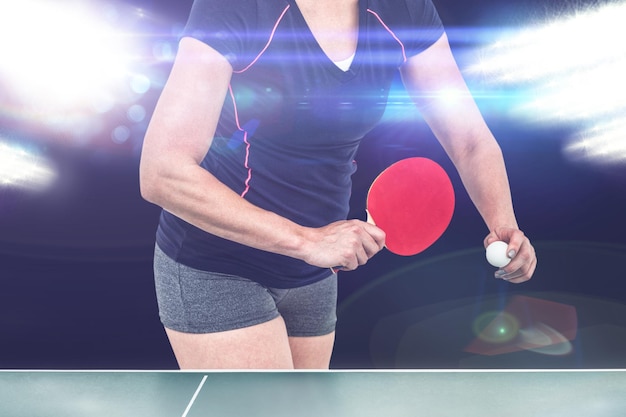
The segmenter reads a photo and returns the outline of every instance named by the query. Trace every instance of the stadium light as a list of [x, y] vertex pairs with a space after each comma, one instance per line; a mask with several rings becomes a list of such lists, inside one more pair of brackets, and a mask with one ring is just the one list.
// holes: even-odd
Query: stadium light
[[[469, 68], [470, 73], [479, 75], [490, 83], [502, 86], [514, 86], [522, 91], [524, 97], [514, 111], [529, 120], [544, 123], [575, 123], [584, 126], [584, 131], [567, 146], [566, 155], [577, 155], [577, 159], [607, 163], [626, 162], [626, 141], [615, 130], [616, 120], [622, 119], [626, 111], [626, 45], [623, 41], [626, 37], [626, 1], [593, 7], [545, 24], [525, 29], [484, 49], [477, 64]], [[580, 151], [585, 148], [584, 157]]]
[[0, 88], [4, 93], [0, 108], [0, 117], [20, 123], [30, 131], [43, 129], [41, 137], [70, 139], [82, 146], [91, 139], [104, 137], [117, 114], [124, 114], [126, 110], [116, 111], [120, 107], [128, 108], [136, 104], [153, 87], [149, 74], [152, 57], [145, 54], [146, 40], [139, 36], [148, 27], [143, 27], [146, 17], [142, 10], [110, 2], [87, 2], [80, 0], [21, 0], [0, 3]]
[[40, 106], [63, 108], [94, 103], [97, 98], [110, 94], [112, 87], [124, 79], [129, 62], [129, 58], [123, 36], [105, 23], [106, 19], [96, 16], [81, 3], [69, 2], [48, 2], [32, 0], [21, 0], [17, 2], [7, 2], [0, 6], [0, 40], [3, 52], [0, 61], [0, 71], [12, 80], [10, 84], [24, 98], [33, 99]]
[[49, 160], [26, 149], [26, 148], [13, 145], [6, 141], [2, 141], [0, 137], [0, 189], [5, 188], [17, 188], [29, 190], [42, 190], [53, 183], [57, 175], [56, 171]]

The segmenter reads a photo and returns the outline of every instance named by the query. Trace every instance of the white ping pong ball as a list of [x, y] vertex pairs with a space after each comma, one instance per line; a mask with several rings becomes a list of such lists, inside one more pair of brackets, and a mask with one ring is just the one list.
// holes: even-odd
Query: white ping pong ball
[[507, 255], [507, 251], [508, 243], [501, 241], [495, 241], [488, 245], [486, 249], [486, 256], [487, 260], [492, 266], [500, 268], [505, 267], [511, 260]]

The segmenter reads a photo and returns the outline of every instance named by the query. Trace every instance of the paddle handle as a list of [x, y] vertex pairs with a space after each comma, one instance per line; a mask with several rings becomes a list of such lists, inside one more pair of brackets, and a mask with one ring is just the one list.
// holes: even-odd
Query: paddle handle
[[[375, 223], [371, 215], [367, 209], [366, 210], [366, 222], [370, 224], [375, 225]], [[333, 273], [335, 273], [335, 274], [344, 269], [342, 266], [335, 266], [337, 267], [332, 267], [330, 268]]]

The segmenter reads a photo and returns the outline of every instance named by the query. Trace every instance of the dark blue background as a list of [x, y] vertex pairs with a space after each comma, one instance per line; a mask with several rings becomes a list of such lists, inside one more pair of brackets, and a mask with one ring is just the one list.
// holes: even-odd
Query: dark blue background
[[[380, 319], [422, 307], [431, 308], [415, 321], [445, 310], [451, 301], [476, 313], [489, 304], [486, 300], [506, 300], [518, 293], [577, 306], [580, 329], [594, 328], [575, 341], [575, 353], [565, 358], [526, 353], [471, 362], [462, 345], [473, 337], [464, 333], [473, 320], [470, 313], [464, 322], [445, 322], [441, 328], [432, 330], [409, 367], [622, 367], [626, 361], [624, 330], [626, 326], [625, 244], [626, 166], [575, 163], [563, 157], [562, 146], [572, 127], [539, 126], [501, 114], [484, 113], [501, 144], [507, 161], [518, 220], [537, 248], [540, 263], [534, 280], [517, 287], [495, 280], [480, 248], [487, 231], [439, 145], [418, 117], [401, 123], [384, 123], [365, 139], [358, 158], [359, 170], [354, 178], [353, 217], [362, 217], [365, 193], [372, 178], [390, 162], [412, 155], [430, 156], [449, 169], [457, 190], [457, 207], [452, 224], [444, 237], [425, 253], [413, 258], [402, 258], [383, 252], [358, 271], [340, 274], [339, 322], [333, 368], [395, 366], [394, 359], [373, 362], [371, 351], [372, 333]], [[45, 143], [45, 155], [57, 163], [62, 181], [42, 194], [15, 189], [0, 189], [0, 368], [49, 369], [174, 369], [176, 365], [158, 318], [152, 281], [151, 256], [158, 209], [142, 200], [138, 191], [138, 154], [140, 136], [119, 149], [96, 143], [91, 146], [69, 146], [41, 139], [47, 134], [3, 116], [3, 129], [26, 142]], [[520, 25], [562, 11], [566, 2], [528, 1], [464, 1], [440, 0], [435, 2], [448, 28]], [[184, 23], [191, 1], [174, 2], [144, 0], [140, 6], [161, 19], [145, 35], [168, 37], [166, 28]], [[153, 107], [158, 93], [157, 88], [145, 97], [147, 108]], [[467, 44], [457, 39], [453, 46], [460, 55]], [[167, 63], [155, 69], [161, 75], [167, 74]], [[489, 100], [479, 99], [479, 104], [489, 109]]]

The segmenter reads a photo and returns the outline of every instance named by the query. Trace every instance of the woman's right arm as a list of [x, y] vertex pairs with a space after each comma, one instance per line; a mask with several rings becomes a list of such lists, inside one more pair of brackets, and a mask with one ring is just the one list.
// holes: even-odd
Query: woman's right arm
[[211, 144], [232, 73], [232, 67], [222, 55], [202, 42], [191, 38], [183, 38], [169, 78], [159, 99], [145, 136], [140, 165], [140, 184], [142, 197], [209, 233], [252, 247], [297, 258], [320, 267], [344, 266], [348, 270], [363, 264], [384, 246], [384, 235], [380, 229], [359, 221], [342, 221], [317, 229], [303, 227], [283, 217], [250, 204], [200, 166]]

